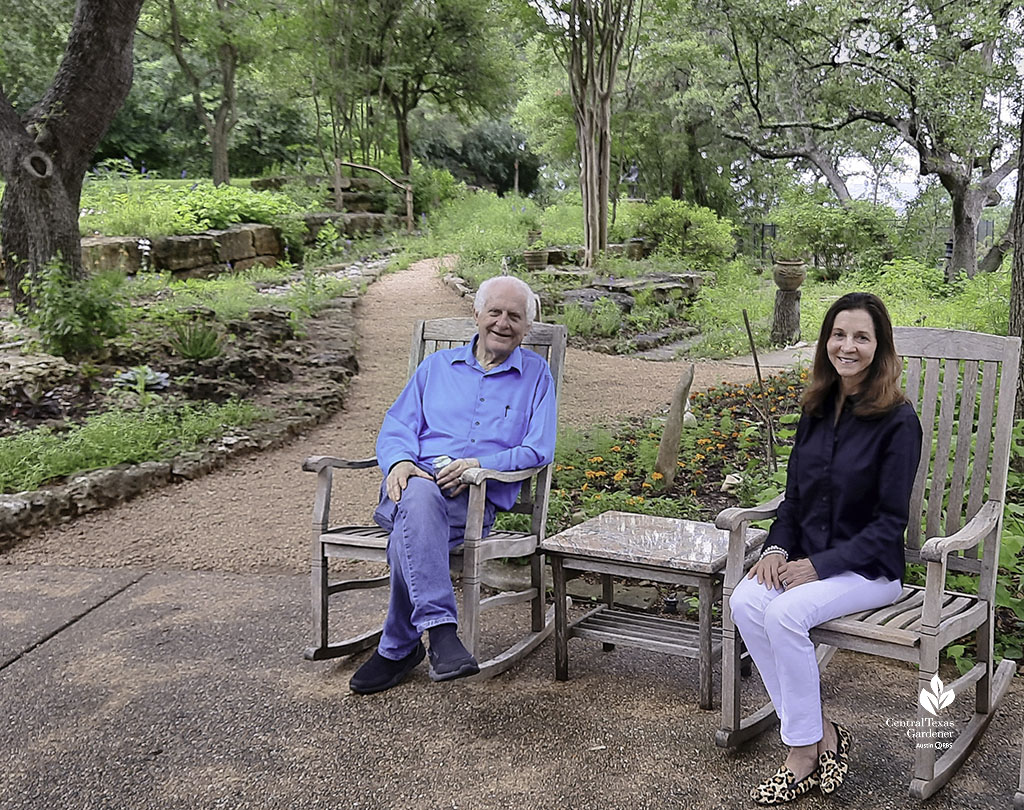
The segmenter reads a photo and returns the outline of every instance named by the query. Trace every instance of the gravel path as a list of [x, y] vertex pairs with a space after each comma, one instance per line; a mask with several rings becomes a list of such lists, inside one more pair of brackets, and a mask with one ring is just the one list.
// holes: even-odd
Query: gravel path
[[[308, 530], [315, 477], [299, 470], [303, 458], [321, 453], [351, 458], [371, 456], [382, 415], [404, 385], [410, 330], [419, 317], [471, 316], [473, 306], [439, 281], [439, 260], [427, 260], [398, 273], [384, 275], [367, 290], [357, 309], [360, 372], [353, 380], [342, 412], [283, 448], [235, 461], [209, 476], [152, 492], [126, 504], [36, 534], [0, 557], [0, 565], [46, 564], [274, 573], [294, 573], [308, 571]], [[567, 358], [560, 416], [562, 423], [583, 426], [612, 421], [621, 416], [651, 413], [665, 406], [684, 367], [684, 362], [655, 362], [570, 349]], [[334, 515], [360, 523], [368, 519], [376, 500], [380, 472], [372, 470], [334, 478]], [[748, 381], [754, 375], [751, 368], [712, 362], [697, 362], [693, 390], [702, 390], [721, 381]]]

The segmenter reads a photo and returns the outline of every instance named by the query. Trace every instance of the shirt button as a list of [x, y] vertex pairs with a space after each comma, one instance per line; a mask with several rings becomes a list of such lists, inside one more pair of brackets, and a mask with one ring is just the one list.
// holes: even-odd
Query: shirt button
[[471, 439], [471, 443], [475, 443], [476, 441], [475, 439]]
[[480, 400], [480, 402], [484, 402], [485, 400], [485, 398], [481, 397]]
[[476, 425], [480, 425], [480, 422], [479, 421], [475, 421], [474, 424]]

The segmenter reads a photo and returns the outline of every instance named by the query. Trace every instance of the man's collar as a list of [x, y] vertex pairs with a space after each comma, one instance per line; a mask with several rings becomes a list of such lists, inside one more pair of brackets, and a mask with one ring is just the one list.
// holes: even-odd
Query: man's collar
[[[479, 335], [475, 335], [470, 343], [454, 353], [451, 359], [451, 363], [462, 362], [483, 370], [482, 366], [476, 358], [475, 353]], [[488, 373], [501, 370], [516, 369], [521, 375], [523, 367], [521, 346], [517, 346], [502, 363], [484, 373]]]

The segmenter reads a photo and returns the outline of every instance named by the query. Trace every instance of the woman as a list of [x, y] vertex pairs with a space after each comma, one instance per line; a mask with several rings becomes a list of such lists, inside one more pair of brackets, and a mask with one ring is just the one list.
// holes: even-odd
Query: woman
[[834, 618], [891, 604], [900, 595], [905, 564], [902, 540], [908, 523], [909, 501], [921, 450], [921, 428], [917, 415], [900, 387], [901, 362], [895, 350], [890, 318], [880, 298], [866, 293], [849, 293], [835, 302], [826, 314], [818, 340], [810, 384], [802, 399], [802, 412], [788, 466], [786, 492], [760, 558], [730, 598], [731, 612], [781, 720], [781, 738], [790, 749], [785, 763], [750, 792], [759, 805], [788, 803], [816, 786], [828, 794], [840, 786], [848, 769], [850, 734], [822, 714], [818, 668], [809, 629]]

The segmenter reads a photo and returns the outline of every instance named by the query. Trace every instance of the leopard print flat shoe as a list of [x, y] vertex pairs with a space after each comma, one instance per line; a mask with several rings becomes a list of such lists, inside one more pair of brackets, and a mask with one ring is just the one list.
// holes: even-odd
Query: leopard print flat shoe
[[771, 776], [764, 780], [751, 790], [751, 798], [759, 805], [777, 805], [790, 802], [806, 793], [819, 784], [819, 774], [817, 770], [798, 781], [792, 771], [783, 765]]
[[823, 793], [830, 794], [836, 791], [842, 784], [849, 769], [849, 753], [852, 742], [852, 737], [848, 730], [833, 721], [837, 736], [837, 752], [827, 751], [819, 756], [820, 789]]

